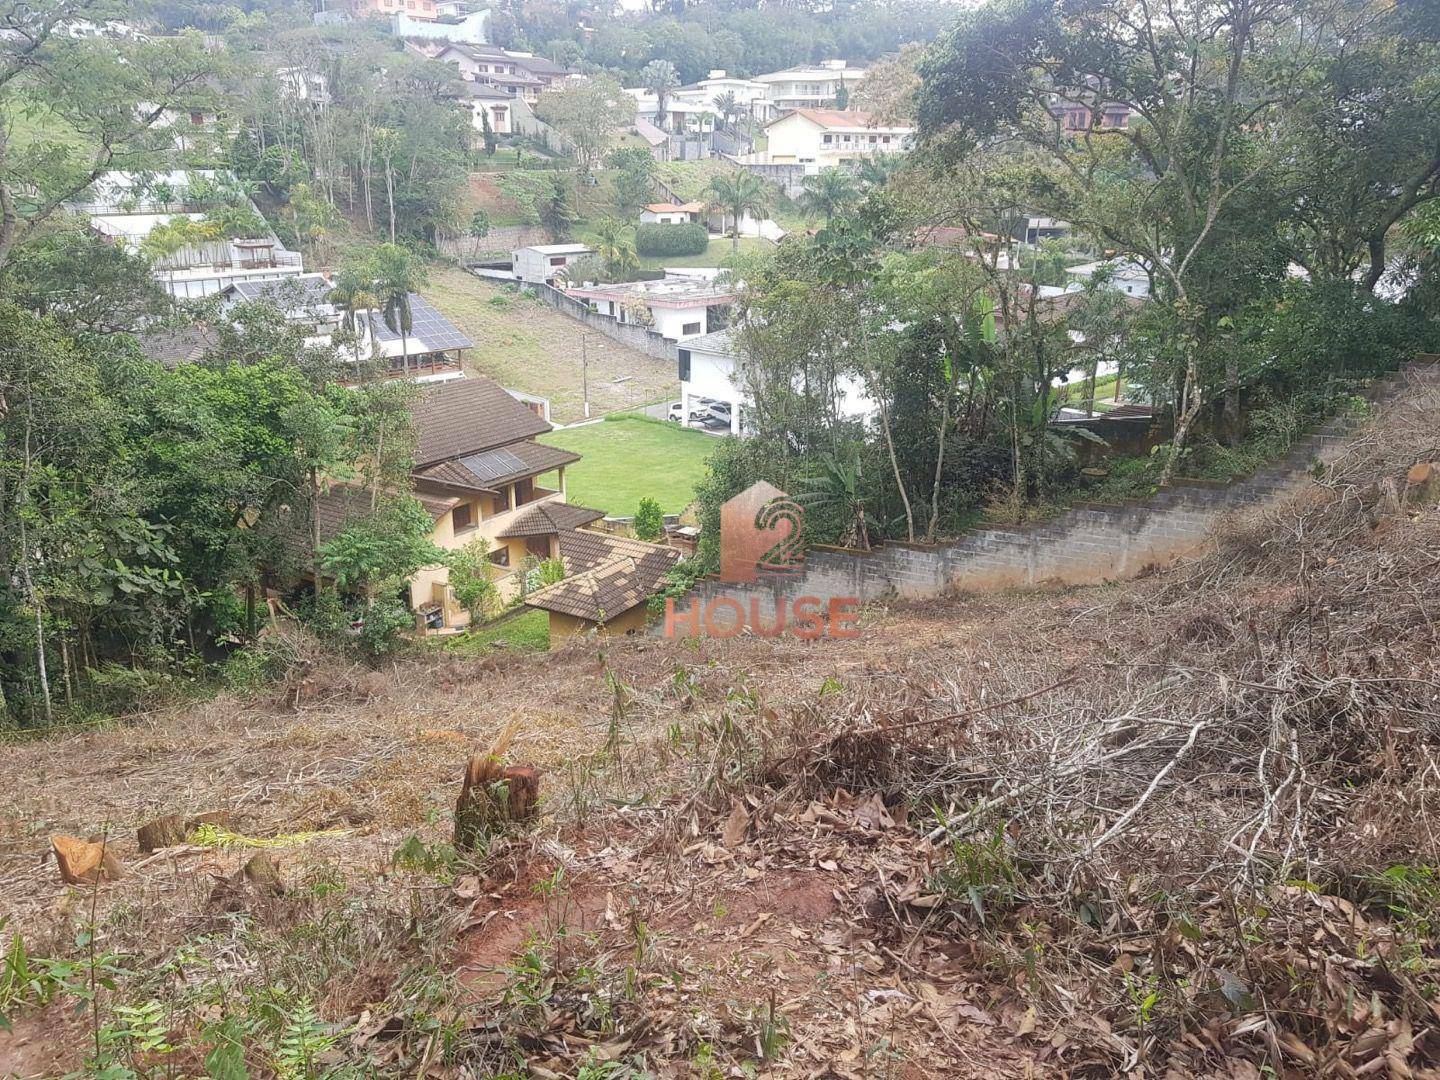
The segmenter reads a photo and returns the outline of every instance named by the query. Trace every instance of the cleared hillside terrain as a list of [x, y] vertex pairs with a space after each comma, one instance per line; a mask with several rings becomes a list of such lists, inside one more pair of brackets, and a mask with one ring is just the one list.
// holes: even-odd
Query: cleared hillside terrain
[[[252, 1075], [437, 1076], [1427, 1076], [1440, 1065], [1436, 907], [1440, 899], [1440, 511], [1415, 463], [1440, 459], [1440, 393], [1422, 389], [1391, 404], [1303, 494], [1274, 513], [1230, 522], [1206, 557], [1128, 585], [947, 600], [867, 611], [859, 641], [579, 642], [544, 656], [416, 660], [373, 673], [316, 655], [259, 699], [224, 699], [95, 730], [9, 746], [0, 761], [0, 905], [32, 958], [62, 958], [81, 989], [101, 969], [95, 1012], [11, 989], [12, 1035], [0, 1034], [0, 1075], [54, 1075], [101, 1051], [193, 1076], [221, 1049], [241, 1054]], [[506, 761], [543, 768], [541, 816], [462, 856], [450, 849], [450, 816], [465, 759], [514, 725]], [[45, 852], [53, 832], [111, 837], [127, 876], [96, 888], [63, 886]], [[134, 828], [159, 814], [229, 811], [228, 822], [154, 856], [136, 853]], [[149, 1010], [168, 1050], [142, 1049], [114, 1023], [117, 1003]], [[259, 851], [278, 864], [283, 892], [231, 879]]]

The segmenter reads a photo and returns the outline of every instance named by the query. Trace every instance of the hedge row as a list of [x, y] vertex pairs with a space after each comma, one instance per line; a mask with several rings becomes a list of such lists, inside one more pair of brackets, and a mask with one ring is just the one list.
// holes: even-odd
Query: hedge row
[[707, 250], [709, 239], [708, 231], [705, 225], [697, 223], [681, 224], [641, 224], [636, 228], [635, 245], [637, 253], [644, 256], [685, 256], [702, 254]]

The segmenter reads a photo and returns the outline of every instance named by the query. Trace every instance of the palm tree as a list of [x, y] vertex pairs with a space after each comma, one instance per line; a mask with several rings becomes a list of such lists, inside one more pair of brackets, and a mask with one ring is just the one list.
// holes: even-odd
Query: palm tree
[[829, 168], [803, 179], [803, 189], [799, 202], [808, 213], [823, 215], [827, 222], [833, 219], [835, 215], [850, 206], [859, 195], [854, 179], [849, 173], [837, 168]]
[[770, 194], [764, 182], [751, 173], [742, 169], [728, 174], [719, 174], [712, 178], [705, 190], [710, 197], [709, 209], [722, 211], [722, 225], [724, 215], [729, 215], [733, 221], [733, 250], [738, 251], [740, 221], [747, 212], [759, 219], [769, 212]]
[[638, 268], [639, 264], [631, 228], [615, 218], [607, 217], [597, 222], [595, 232], [587, 239], [601, 261], [608, 277], [618, 277]]
[[386, 326], [393, 332], [400, 334], [402, 343], [402, 366], [407, 378], [409, 374], [408, 353], [408, 338], [413, 326], [413, 315], [410, 297], [425, 281], [424, 267], [418, 258], [406, 249], [396, 244], [388, 243], [377, 246], [372, 258], [375, 294]]
[[355, 336], [354, 353], [358, 365], [360, 358], [360, 344], [362, 323], [368, 330], [372, 312], [378, 304], [372, 267], [366, 262], [349, 264], [338, 271], [328, 298], [334, 304], [342, 310], [344, 323]]
[[737, 117], [743, 114], [745, 108], [739, 102], [734, 91], [730, 90], [715, 96], [712, 102], [728, 127], [733, 117]]
[[673, 64], [667, 60], [652, 60], [641, 71], [641, 83], [645, 89], [656, 95], [657, 105], [656, 126], [664, 130], [665, 126], [666, 105], [671, 92], [679, 86], [678, 74]]
[[863, 186], [872, 188], [884, 186], [900, 167], [904, 160], [903, 155], [896, 153], [878, 153], [867, 155], [860, 160], [856, 175]]

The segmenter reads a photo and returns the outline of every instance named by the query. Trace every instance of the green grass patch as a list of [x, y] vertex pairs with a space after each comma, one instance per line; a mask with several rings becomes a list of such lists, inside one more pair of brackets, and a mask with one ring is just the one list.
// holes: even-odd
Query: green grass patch
[[[705, 252], [686, 256], [642, 256], [639, 260], [641, 269], [660, 269], [666, 267], [726, 267], [735, 251], [734, 243], [731, 239], [719, 238], [711, 240]], [[742, 255], [763, 251], [774, 251], [775, 245], [759, 237], [742, 237], [739, 242], [738, 252]]]
[[536, 609], [524, 609], [519, 613], [445, 639], [443, 647], [447, 651], [465, 655], [484, 655], [498, 646], [518, 651], [535, 652], [548, 651], [550, 645], [548, 612]]
[[[556, 431], [540, 437], [540, 441], [580, 453], [585, 459], [565, 469], [568, 501], [620, 516], [634, 515], [642, 497], [654, 497], [667, 515], [681, 513], [693, 500], [696, 485], [704, 475], [708, 459], [716, 444], [715, 437], [665, 421], [623, 414], [596, 424]], [[555, 486], [554, 475], [541, 479], [542, 486]]]

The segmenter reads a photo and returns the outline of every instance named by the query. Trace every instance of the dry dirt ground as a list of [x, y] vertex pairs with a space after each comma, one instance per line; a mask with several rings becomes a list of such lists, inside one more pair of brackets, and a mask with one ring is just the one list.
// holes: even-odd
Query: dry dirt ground
[[[0, 1034], [0, 1075], [55, 1075], [101, 1048], [163, 1075], [196, 1075], [226, 1030], [240, 1032], [250, 1076], [625, 1077], [1438, 1076], [1440, 734], [1440, 509], [1394, 481], [1417, 457], [1440, 458], [1440, 395], [1374, 433], [1280, 513], [1232, 523], [1206, 558], [1129, 585], [941, 600], [867, 611], [858, 641], [740, 640], [678, 644], [648, 639], [579, 642], [546, 656], [413, 660], [376, 673], [321, 659], [259, 698], [224, 698], [118, 725], [9, 747], [0, 761], [0, 907], [32, 956], [121, 970], [93, 1012], [21, 999], [12, 1035]], [[513, 728], [505, 760], [544, 768], [541, 816], [462, 856], [446, 847], [464, 759]], [[52, 832], [109, 837], [127, 875], [97, 888], [63, 886], [45, 852]], [[146, 857], [135, 852], [135, 826], [158, 814], [230, 812], [229, 830]], [[142, 1050], [114, 1035], [113, 1005], [153, 1002], [173, 1050]], [[273, 855], [285, 884], [280, 896], [230, 879], [257, 850]], [[295, 1030], [312, 1030], [313, 1053], [297, 1072]]]

